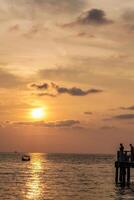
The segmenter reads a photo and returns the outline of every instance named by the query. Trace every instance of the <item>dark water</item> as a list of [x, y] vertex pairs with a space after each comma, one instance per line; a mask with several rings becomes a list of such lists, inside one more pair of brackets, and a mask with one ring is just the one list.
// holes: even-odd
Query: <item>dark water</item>
[[0, 154], [0, 200], [115, 200], [134, 199], [134, 195], [133, 188], [122, 189], [115, 187], [114, 180], [114, 156], [94, 155], [84, 155], [62, 154], [31, 154], [31, 162], [21, 162], [21, 154]]

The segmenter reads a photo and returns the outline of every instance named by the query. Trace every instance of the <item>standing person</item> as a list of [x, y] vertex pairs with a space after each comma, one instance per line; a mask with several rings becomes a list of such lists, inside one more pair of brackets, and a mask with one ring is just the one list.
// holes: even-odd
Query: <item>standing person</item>
[[120, 145], [119, 150], [120, 148], [119, 155], [119, 159], [121, 162], [124, 161], [124, 147], [122, 143], [120, 143]]
[[[119, 152], [119, 162], [124, 162], [125, 160], [124, 147], [122, 143], [120, 143]], [[123, 176], [126, 172], [127, 171], [123, 171], [126, 169], [122, 167], [121, 166], [120, 171], [119, 179], [121, 183], [124, 181], [124, 176]]]
[[130, 146], [131, 156], [131, 160], [133, 163], [134, 159], [134, 147], [131, 143]]
[[124, 147], [122, 143], [120, 143], [120, 152], [124, 153], [122, 152], [124, 152]]

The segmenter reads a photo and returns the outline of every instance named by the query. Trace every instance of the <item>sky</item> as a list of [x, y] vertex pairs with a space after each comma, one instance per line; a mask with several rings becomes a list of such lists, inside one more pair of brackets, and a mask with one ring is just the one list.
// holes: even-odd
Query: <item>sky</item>
[[[126, 148], [134, 141], [134, 52], [134, 0], [43, 0], [0, 0], [0, 96], [0, 151], [16, 151], [43, 152], [80, 153], [115, 153], [120, 142], [124, 143]], [[44, 110], [41, 117], [33, 116], [33, 111], [38, 108]]]

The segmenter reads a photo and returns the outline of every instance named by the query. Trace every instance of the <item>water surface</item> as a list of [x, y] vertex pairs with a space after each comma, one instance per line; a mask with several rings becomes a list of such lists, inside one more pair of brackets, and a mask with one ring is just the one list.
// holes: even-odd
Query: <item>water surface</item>
[[65, 154], [31, 154], [31, 162], [25, 162], [21, 161], [21, 154], [9, 153], [0, 153], [0, 200], [115, 200], [134, 199], [134, 189], [132, 188], [121, 189], [116, 187], [114, 183], [114, 156], [108, 155], [87, 155]]

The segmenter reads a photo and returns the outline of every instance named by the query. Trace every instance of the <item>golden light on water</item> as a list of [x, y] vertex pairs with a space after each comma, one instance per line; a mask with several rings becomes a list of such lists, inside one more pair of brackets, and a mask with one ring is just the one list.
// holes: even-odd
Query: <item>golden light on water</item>
[[31, 117], [34, 119], [44, 119], [42, 118], [46, 117], [46, 113], [44, 109], [45, 108], [35, 108], [31, 110]]
[[45, 186], [42, 187], [42, 185], [41, 181], [42, 177], [40, 175], [41, 172], [43, 167], [42, 164], [40, 157], [40, 155], [36, 154], [38, 155], [36, 155], [32, 158], [30, 170], [30, 174], [32, 175], [27, 181], [27, 185], [28, 191], [26, 196], [27, 198], [33, 200], [33, 199], [35, 200], [39, 200], [37, 199], [41, 196], [42, 192], [42, 188]]

